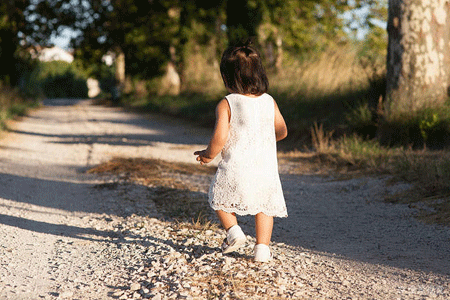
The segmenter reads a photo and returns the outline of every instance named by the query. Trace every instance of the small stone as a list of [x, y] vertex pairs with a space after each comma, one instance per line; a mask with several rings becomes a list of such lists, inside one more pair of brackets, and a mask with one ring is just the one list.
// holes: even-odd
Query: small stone
[[123, 295], [124, 293], [124, 291], [115, 291], [117, 292], [113, 293], [113, 297], [119, 297]]
[[185, 288], [189, 289], [191, 287], [189, 283], [184, 283], [181, 285]]
[[62, 298], [72, 298], [73, 296], [73, 292], [71, 291], [66, 291], [62, 293], [61, 293], [59, 297]]
[[157, 294], [150, 299], [154, 300], [162, 300], [162, 298], [161, 294]]
[[141, 289], [141, 284], [137, 283], [133, 283], [132, 285], [131, 283], [130, 290], [132, 291], [136, 291]]

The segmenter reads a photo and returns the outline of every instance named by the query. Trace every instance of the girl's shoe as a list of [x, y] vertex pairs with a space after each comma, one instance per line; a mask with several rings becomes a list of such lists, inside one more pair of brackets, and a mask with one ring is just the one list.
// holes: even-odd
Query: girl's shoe
[[255, 257], [255, 261], [260, 262], [267, 262], [271, 260], [272, 260], [273, 256], [270, 250], [269, 246], [268, 246], [264, 244], [258, 244], [254, 246]]
[[230, 228], [229, 228], [227, 232], [227, 236], [224, 240], [222, 246], [222, 251], [224, 254], [229, 253], [235, 251], [245, 244], [246, 241], [246, 237], [239, 225], [235, 225]]

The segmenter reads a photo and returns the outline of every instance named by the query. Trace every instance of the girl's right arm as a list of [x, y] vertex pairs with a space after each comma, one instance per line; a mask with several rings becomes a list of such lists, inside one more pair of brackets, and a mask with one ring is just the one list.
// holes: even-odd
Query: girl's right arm
[[216, 122], [214, 130], [210, 141], [207, 149], [199, 151], [194, 152], [194, 155], [198, 155], [197, 159], [201, 164], [205, 164], [211, 161], [220, 153], [226, 142], [228, 138], [230, 123], [229, 125], [231, 113], [228, 102], [225, 98], [219, 102], [216, 108]]
[[275, 130], [276, 140], [277, 142], [287, 137], [288, 132], [286, 124], [282, 115], [274, 99], [275, 113]]

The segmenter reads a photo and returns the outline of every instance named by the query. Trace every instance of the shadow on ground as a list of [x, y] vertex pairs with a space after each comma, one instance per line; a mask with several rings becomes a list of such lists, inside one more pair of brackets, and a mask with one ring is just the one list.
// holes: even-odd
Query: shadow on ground
[[[382, 201], [383, 185], [381, 179], [362, 178], [349, 181], [329, 181], [322, 177], [299, 175], [283, 175], [282, 179], [289, 216], [287, 219], [276, 219], [273, 240], [287, 244], [317, 251], [335, 254], [342, 257], [359, 261], [450, 275], [450, 232], [448, 228], [420, 223], [412, 217], [413, 211], [406, 206], [387, 204]], [[51, 213], [61, 213], [57, 210], [72, 212], [83, 212], [105, 214], [120, 214], [125, 217], [133, 214], [152, 216], [156, 206], [163, 213], [162, 220], [177, 217], [175, 210], [184, 218], [194, 216], [190, 214], [186, 215], [182, 214], [192, 208], [194, 213], [198, 212], [190, 201], [194, 199], [201, 209], [206, 208], [207, 194], [180, 187], [155, 186], [148, 188], [132, 183], [119, 183], [101, 187], [91, 183], [51, 179], [41, 179], [31, 175], [21, 176], [2, 172], [0, 176], [0, 212], [0, 224], [43, 233], [86, 239], [110, 241], [115, 238], [114, 233], [84, 228], [33, 221], [8, 214], [13, 209], [38, 209], [43, 206], [55, 209]], [[142, 135], [134, 135], [135, 139], [147, 141], [131, 145], [137, 146], [145, 144], [150, 141], [170, 141], [180, 144], [193, 142], [189, 135], [185, 135], [178, 139], [170, 137], [164, 140], [164, 134], [146, 137]], [[23, 134], [33, 134], [45, 137], [63, 138], [58, 142], [65, 143], [87, 143], [92, 137], [82, 135], [70, 136], [49, 135], [37, 132], [32, 133], [17, 132]], [[253, 217], [243, 217], [239, 219], [245, 231], [249, 234], [254, 234]], [[80, 102], [56, 100], [49, 105], [57, 106], [72, 105]], [[155, 130], [161, 130], [159, 121], [154, 124], [149, 120], [147, 125]], [[105, 139], [104, 144], [117, 145], [113, 140]], [[108, 189], [107, 193], [97, 191], [100, 189]], [[96, 135], [97, 143], [102, 137]]]

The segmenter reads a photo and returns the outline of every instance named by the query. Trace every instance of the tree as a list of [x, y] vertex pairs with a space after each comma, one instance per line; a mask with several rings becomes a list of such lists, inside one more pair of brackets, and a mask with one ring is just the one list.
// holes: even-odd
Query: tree
[[431, 107], [438, 108], [448, 99], [450, 46], [450, 3], [446, 0], [423, 1], [413, 0], [389, 0], [388, 32], [389, 36], [387, 63], [387, 86], [385, 104], [385, 117], [388, 122], [411, 116], [423, 109]]
[[257, 28], [262, 19], [260, 5], [265, 1], [255, 0], [249, 0], [245, 1], [239, 0], [226, 0], [226, 24], [228, 36], [228, 43], [231, 45], [241, 42], [250, 37], [256, 36]]
[[171, 59], [170, 49], [173, 43], [175, 35], [178, 31], [178, 14], [171, 9], [177, 5], [178, 1], [143, 1], [121, 0], [114, 1], [92, 0], [61, 0], [72, 7], [75, 17], [72, 27], [81, 33], [72, 41], [72, 45], [76, 50], [76, 55], [89, 64], [95, 63], [100, 64], [102, 56], [109, 52], [115, 56], [116, 71], [115, 75], [118, 89], [122, 90], [125, 80], [125, 74], [134, 75], [146, 78], [153, 76], [162, 72], [161, 65]]
[[27, 10], [30, 2], [26, 0], [14, 1], [9, 0], [0, 2], [0, 80], [12, 85], [16, 85], [20, 76], [19, 68], [27, 67], [25, 61], [28, 54], [23, 49], [29, 45], [27, 38], [33, 30], [26, 18]]
[[352, 8], [346, 1], [324, 0], [309, 1], [287, 0], [249, 0], [245, 1], [227, 0], [227, 19], [228, 39], [231, 44], [244, 37], [254, 36], [259, 44], [269, 66], [280, 72], [282, 68], [282, 60], [285, 52], [290, 53], [297, 57], [308, 52], [319, 52], [331, 46], [347, 41], [349, 36], [344, 32], [345, 22], [341, 16], [346, 11]]
[[58, 31], [60, 24], [70, 24], [74, 21], [70, 13], [70, 6], [66, 5], [62, 5], [64, 1], [58, 0], [7, 0], [0, 3], [0, 80], [13, 85], [17, 85], [21, 77], [35, 66], [30, 56], [29, 50], [34, 47], [41, 46], [48, 46], [51, 35]]

